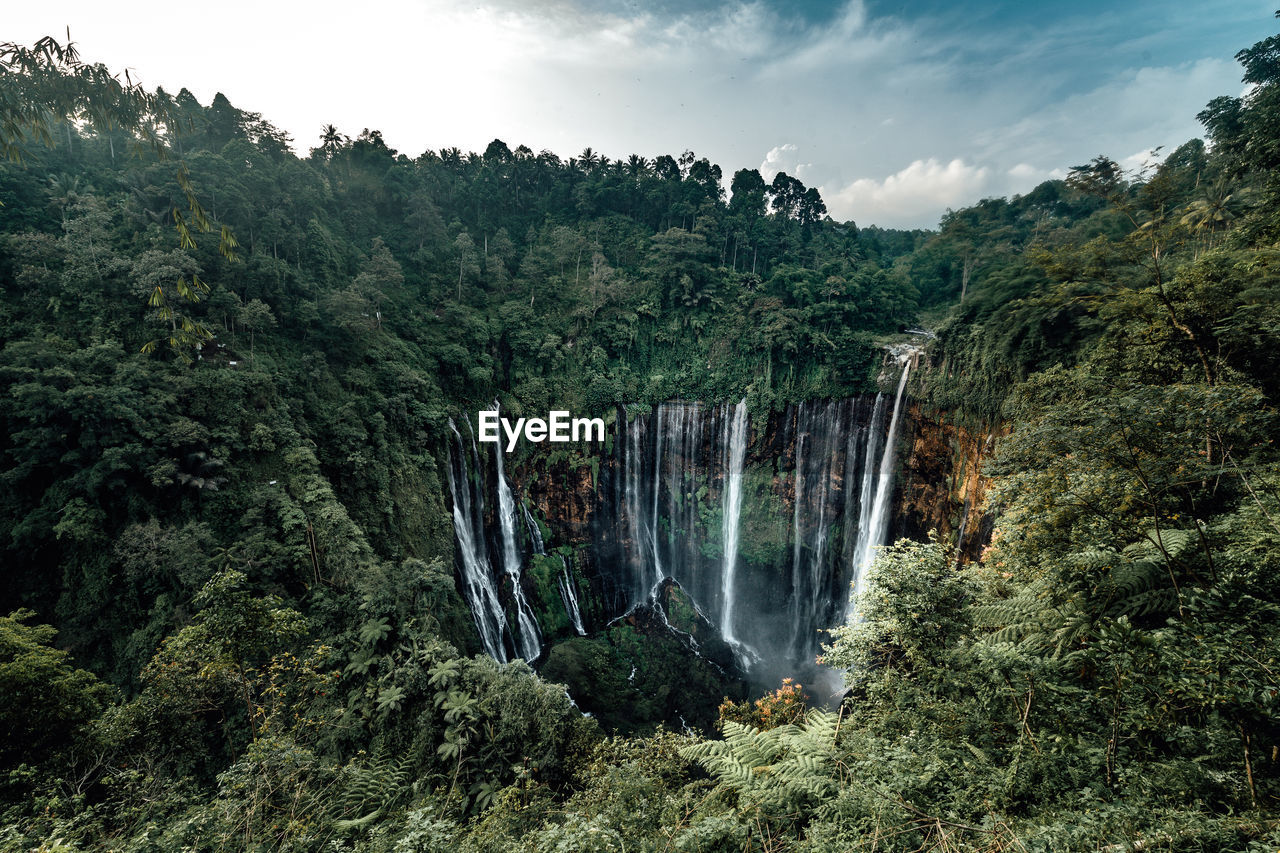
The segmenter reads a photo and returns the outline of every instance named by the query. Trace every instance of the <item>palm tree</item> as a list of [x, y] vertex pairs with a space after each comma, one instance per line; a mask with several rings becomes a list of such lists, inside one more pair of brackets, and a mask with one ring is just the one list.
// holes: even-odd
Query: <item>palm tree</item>
[[67, 221], [67, 211], [79, 198], [81, 194], [80, 180], [79, 176], [72, 176], [64, 173], [51, 176], [48, 180], [49, 184], [50, 204], [60, 210], [64, 227]]
[[628, 157], [626, 164], [627, 171], [630, 177], [637, 180], [641, 177], [649, 174], [652, 167], [650, 161], [641, 155], [633, 154]]
[[1242, 207], [1246, 190], [1233, 190], [1225, 180], [1220, 179], [1205, 188], [1205, 196], [1190, 203], [1180, 220], [1182, 224], [1201, 235], [1196, 253], [1197, 258], [1203, 251], [1211, 250], [1237, 217]]
[[338, 150], [347, 140], [337, 129], [332, 123], [323, 126], [321, 136], [322, 143], [321, 150], [327, 159], [331, 159]]
[[591, 148], [587, 146], [579, 156], [578, 161], [579, 166], [585, 171], [589, 172], [599, 165], [601, 161], [599, 156]]

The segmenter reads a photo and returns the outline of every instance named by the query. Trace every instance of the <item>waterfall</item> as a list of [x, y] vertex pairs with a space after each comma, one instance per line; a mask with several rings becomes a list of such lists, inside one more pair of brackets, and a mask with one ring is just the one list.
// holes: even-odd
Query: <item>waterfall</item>
[[[798, 631], [801, 619], [800, 609], [805, 605], [801, 588], [801, 553], [803, 542], [803, 530], [801, 522], [804, 485], [804, 449], [808, 434], [801, 429], [800, 411], [796, 413], [797, 422], [795, 444], [795, 467], [793, 475], [793, 496], [792, 543], [790, 613], [793, 632]], [[794, 651], [795, 633], [792, 633], [790, 646]]]
[[546, 556], [545, 546], [539, 526], [533, 518], [528, 506], [522, 502], [522, 506], [526, 527], [529, 533], [530, 542], [534, 555]]
[[[492, 480], [477, 475], [484, 469], [473, 437], [469, 450], [455, 427], [448, 471], [459, 556], [459, 585], [470, 606], [486, 652], [500, 660], [538, 657], [545, 642], [532, 605], [561, 598], [569, 624], [559, 623], [560, 636], [586, 635], [584, 612], [602, 625], [638, 606], [652, 602], [665, 583], [676, 582], [683, 592], [670, 618], [705, 644], [708, 627], [724, 641], [740, 666], [762, 681], [810, 672], [825, 629], [857, 615], [849, 588], [861, 589], [866, 569], [890, 527], [896, 446], [902, 422], [909, 367], [904, 363], [896, 395], [796, 403], [752, 427], [745, 399], [713, 406], [692, 401], [668, 401], [643, 412], [619, 410], [612, 449], [599, 458], [594, 491], [556, 496], [555, 488], [575, 488], [557, 476], [542, 483], [550, 492], [549, 514], [572, 511], [572, 518], [547, 517], [550, 525], [571, 524], [576, 545], [591, 549], [573, 571], [562, 556], [562, 569], [533, 577], [524, 563], [534, 558], [542, 571], [551, 546], [527, 500], [507, 479], [501, 452], [495, 454]], [[485, 485], [496, 490], [485, 513]]]
[[880, 465], [878, 482], [869, 513], [864, 505], [863, 511], [867, 519], [860, 532], [858, 549], [855, 555], [853, 591], [846, 613], [846, 621], [856, 621], [858, 617], [858, 599], [863, 590], [867, 570], [875, 557], [877, 546], [882, 545], [887, 531], [897, 427], [904, 393], [910, 369], [910, 362], [904, 360]]
[[819, 629], [826, 628], [835, 614], [840, 567], [838, 559], [832, 560], [829, 547], [832, 531], [843, 529], [837, 523], [850, 504], [846, 474], [848, 463], [847, 423], [859, 413], [856, 402], [831, 401], [826, 403], [802, 403], [795, 407], [795, 466], [793, 481], [791, 580], [788, 612], [791, 622], [786, 654], [793, 660], [811, 660], [817, 651]]
[[811, 496], [811, 502], [816, 500], [815, 527], [809, 562], [809, 571], [805, 579], [810, 596], [816, 597], [822, 587], [822, 578], [826, 565], [826, 549], [829, 537], [828, 504], [831, 495], [840, 443], [844, 430], [842, 407], [837, 402], [828, 403], [822, 415], [822, 432], [816, 449], [817, 457], [823, 468], [822, 475], [811, 495], [816, 494], [816, 499]]
[[[851, 574], [858, 545], [858, 532], [864, 529], [869, 516], [869, 506], [874, 496], [874, 464], [878, 454], [883, 415], [883, 394], [876, 394], [868, 421], [864, 424], [860, 423], [861, 402], [848, 430], [844, 472], [841, 483], [847, 492], [843, 512], [841, 566]], [[860, 483], [858, 491], [852, 491]]]
[[564, 604], [575, 630], [579, 636], [586, 636], [587, 632], [584, 627], [579, 605], [572, 579], [569, 572], [567, 564], [561, 556], [563, 570], [557, 581], [560, 593]]
[[720, 625], [722, 637], [735, 649], [743, 644], [735, 635], [733, 624], [735, 605], [735, 574], [738, 552], [742, 498], [742, 484], [748, 424], [746, 402], [744, 397], [735, 407], [732, 422], [728, 425], [729, 437], [723, 443], [727, 450], [725, 483], [723, 488], [722, 531], [723, 555], [721, 571], [722, 580]]
[[665, 407], [659, 406], [657, 413], [657, 426], [655, 431], [656, 447], [653, 470], [652, 503], [652, 511], [649, 518], [648, 529], [653, 567], [653, 581], [649, 597], [655, 596], [666, 575], [663, 569], [659, 553], [658, 538], [658, 506], [664, 433], [663, 428], [663, 416]]
[[[887, 526], [897, 425], [902, 421], [900, 393], [895, 417], [889, 418], [889, 396], [799, 403], [788, 408], [771, 455], [790, 454], [791, 471], [749, 485], [745, 475], [749, 427], [745, 401], [712, 407], [685, 401], [663, 403], [620, 424], [618, 470], [621, 532], [619, 551], [602, 552], [601, 559], [616, 567], [604, 585], [632, 589], [630, 607], [651, 599], [657, 582], [670, 577], [680, 585], [694, 609], [717, 627], [744, 667], [790, 675], [796, 666], [812, 666], [825, 630], [846, 616], [850, 583], [867, 551], [882, 541]], [[787, 516], [753, 517], [757, 529], [744, 530], [742, 514], [748, 499], [757, 507], [787, 508]], [[753, 549], [745, 559], [742, 545], [749, 534]], [[776, 434], [766, 427], [761, 438]]]
[[[466, 449], [454, 422], [451, 418], [449, 424], [455, 438], [457, 452], [450, 451], [447, 478], [453, 505], [452, 512], [455, 534], [459, 548], [464, 595], [470, 607], [483, 647], [488, 654], [500, 662], [506, 662], [507, 657], [502, 638], [505, 625], [505, 616], [494, 582], [484, 542], [483, 525], [483, 491], [473, 484], [467, 474]], [[473, 440], [472, 452], [479, 464]]]
[[707, 471], [703, 444], [704, 408], [698, 403], [675, 402], [660, 405], [658, 415], [659, 430], [656, 465], [663, 469], [666, 482], [666, 574], [675, 579], [695, 598], [703, 598], [708, 591], [700, 570], [702, 561], [699, 530], [701, 519], [699, 515], [697, 493]]
[[661, 577], [661, 570], [657, 563], [657, 553], [650, 534], [642, 476], [644, 465], [643, 450], [644, 420], [638, 415], [625, 425], [626, 434], [623, 465], [624, 489], [624, 510], [630, 547], [627, 551], [634, 580], [632, 586], [631, 607], [647, 601], [655, 587], [650, 579], [655, 576]]
[[[856, 575], [862, 559], [863, 541], [868, 530], [875, 498], [875, 461], [879, 446], [877, 439], [880, 433], [880, 424], [884, 416], [884, 395], [877, 392], [870, 423], [867, 429], [867, 438], [862, 469], [861, 487], [859, 494], [856, 534], [848, 538], [851, 548], [850, 566]], [[849, 518], [855, 517], [850, 513]]]
[[514, 499], [503, 469], [503, 453], [499, 451], [493, 454], [496, 461], [497, 483], [499, 502], [499, 518], [503, 548], [503, 568], [510, 582], [516, 606], [516, 619], [517, 629], [515, 636], [520, 657], [530, 661], [535, 660], [541, 652], [541, 638], [536, 621], [528, 605], [521, 584], [522, 561], [516, 539], [515, 506]]
[[[566, 611], [578, 636], [587, 636], [574, 584], [564, 557], [557, 555], [562, 565], [562, 572], [557, 578], [557, 586]], [[541, 531], [527, 504], [522, 502], [521, 505], [533, 555], [546, 557], [547, 553]]]

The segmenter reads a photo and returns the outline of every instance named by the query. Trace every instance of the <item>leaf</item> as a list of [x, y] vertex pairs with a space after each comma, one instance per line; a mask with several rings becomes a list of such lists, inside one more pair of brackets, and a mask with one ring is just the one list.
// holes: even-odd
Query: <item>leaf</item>
[[366, 621], [359, 630], [358, 637], [362, 645], [369, 646], [375, 645], [387, 637], [391, 630], [390, 622], [383, 617]]

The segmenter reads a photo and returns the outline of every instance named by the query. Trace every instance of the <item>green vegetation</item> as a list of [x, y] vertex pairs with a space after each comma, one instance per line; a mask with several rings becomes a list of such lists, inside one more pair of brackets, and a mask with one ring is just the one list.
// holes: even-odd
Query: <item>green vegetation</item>
[[[1280, 348], [1280, 35], [1240, 53], [1250, 94], [1214, 100], [1201, 115], [1212, 146], [1192, 140], [1137, 176], [1103, 156], [1028, 194], [949, 213], [936, 233], [886, 231], [830, 221], [818, 193], [789, 177], [737, 171], [726, 203], [720, 168], [691, 153], [608, 162], [589, 149], [571, 161], [494, 141], [481, 155], [448, 149], [408, 159], [368, 129], [351, 140], [330, 126], [306, 159], [258, 114], [120, 84], [53, 43], [0, 53], [0, 255], [0, 669], [0, 850], [654, 851], [1033, 850], [1274, 850], [1280, 841], [1280, 450], [1275, 446]], [[705, 632], [687, 597], [667, 588], [663, 608], [555, 645], [538, 673], [484, 657], [451, 568], [454, 546], [442, 470], [451, 414], [496, 398], [514, 414], [564, 407], [595, 413], [672, 398], [749, 401], [754, 410], [871, 390], [882, 344], [925, 312], [943, 318], [919, 372], [918, 398], [978, 424], [1006, 423], [989, 500], [997, 531], [981, 562], [956, 568], [952, 542], [898, 543], [874, 564], [860, 623], [835, 630], [825, 658], [847, 672], [849, 696], [837, 709], [807, 708], [798, 684], [749, 702], [659, 624]], [[554, 591], [561, 561], [546, 557], [530, 568], [544, 625], [567, 636], [571, 625]], [[745, 519], [776, 498], [758, 472], [745, 486]], [[743, 556], [780, 547], [766, 529]]]

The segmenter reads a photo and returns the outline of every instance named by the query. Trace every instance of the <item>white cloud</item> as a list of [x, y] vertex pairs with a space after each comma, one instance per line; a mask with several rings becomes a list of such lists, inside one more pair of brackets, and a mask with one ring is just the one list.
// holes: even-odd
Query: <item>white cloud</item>
[[813, 163], [800, 163], [798, 146], [793, 143], [784, 143], [769, 150], [760, 165], [759, 170], [766, 183], [770, 183], [779, 172], [785, 172], [791, 176], [803, 180], [812, 172]]
[[1143, 155], [1155, 146], [1164, 146], [1166, 151], [1203, 132], [1194, 116], [1214, 96], [1237, 89], [1238, 66], [1226, 59], [1202, 59], [1174, 66], [1137, 68], [1124, 71], [1089, 91], [1044, 103], [1040, 108], [1000, 125], [992, 126], [975, 139], [989, 157], [1004, 158], [1016, 153], [1064, 167], [1081, 164], [1100, 154], [1118, 158], [1131, 151], [1135, 166], [1141, 165]]
[[945, 164], [934, 158], [916, 160], [903, 169], [881, 180], [862, 178], [835, 190], [823, 188], [824, 198], [833, 217], [837, 219], [852, 219], [863, 224], [910, 227], [935, 222], [945, 210], [976, 201], [989, 184], [991, 170], [984, 166], [972, 166], [957, 158]]
[[1140, 173], [1152, 169], [1160, 163], [1168, 152], [1162, 149], [1158, 151], [1152, 148], [1146, 148], [1119, 160], [1121, 167], [1126, 171], [1132, 173]]
[[1008, 195], [1025, 194], [1044, 181], [1066, 178], [1067, 170], [1063, 168], [1046, 168], [1034, 166], [1024, 162], [1020, 162], [1005, 173], [1002, 180], [996, 180], [999, 176], [993, 174], [993, 181], [987, 191], [988, 195]]

